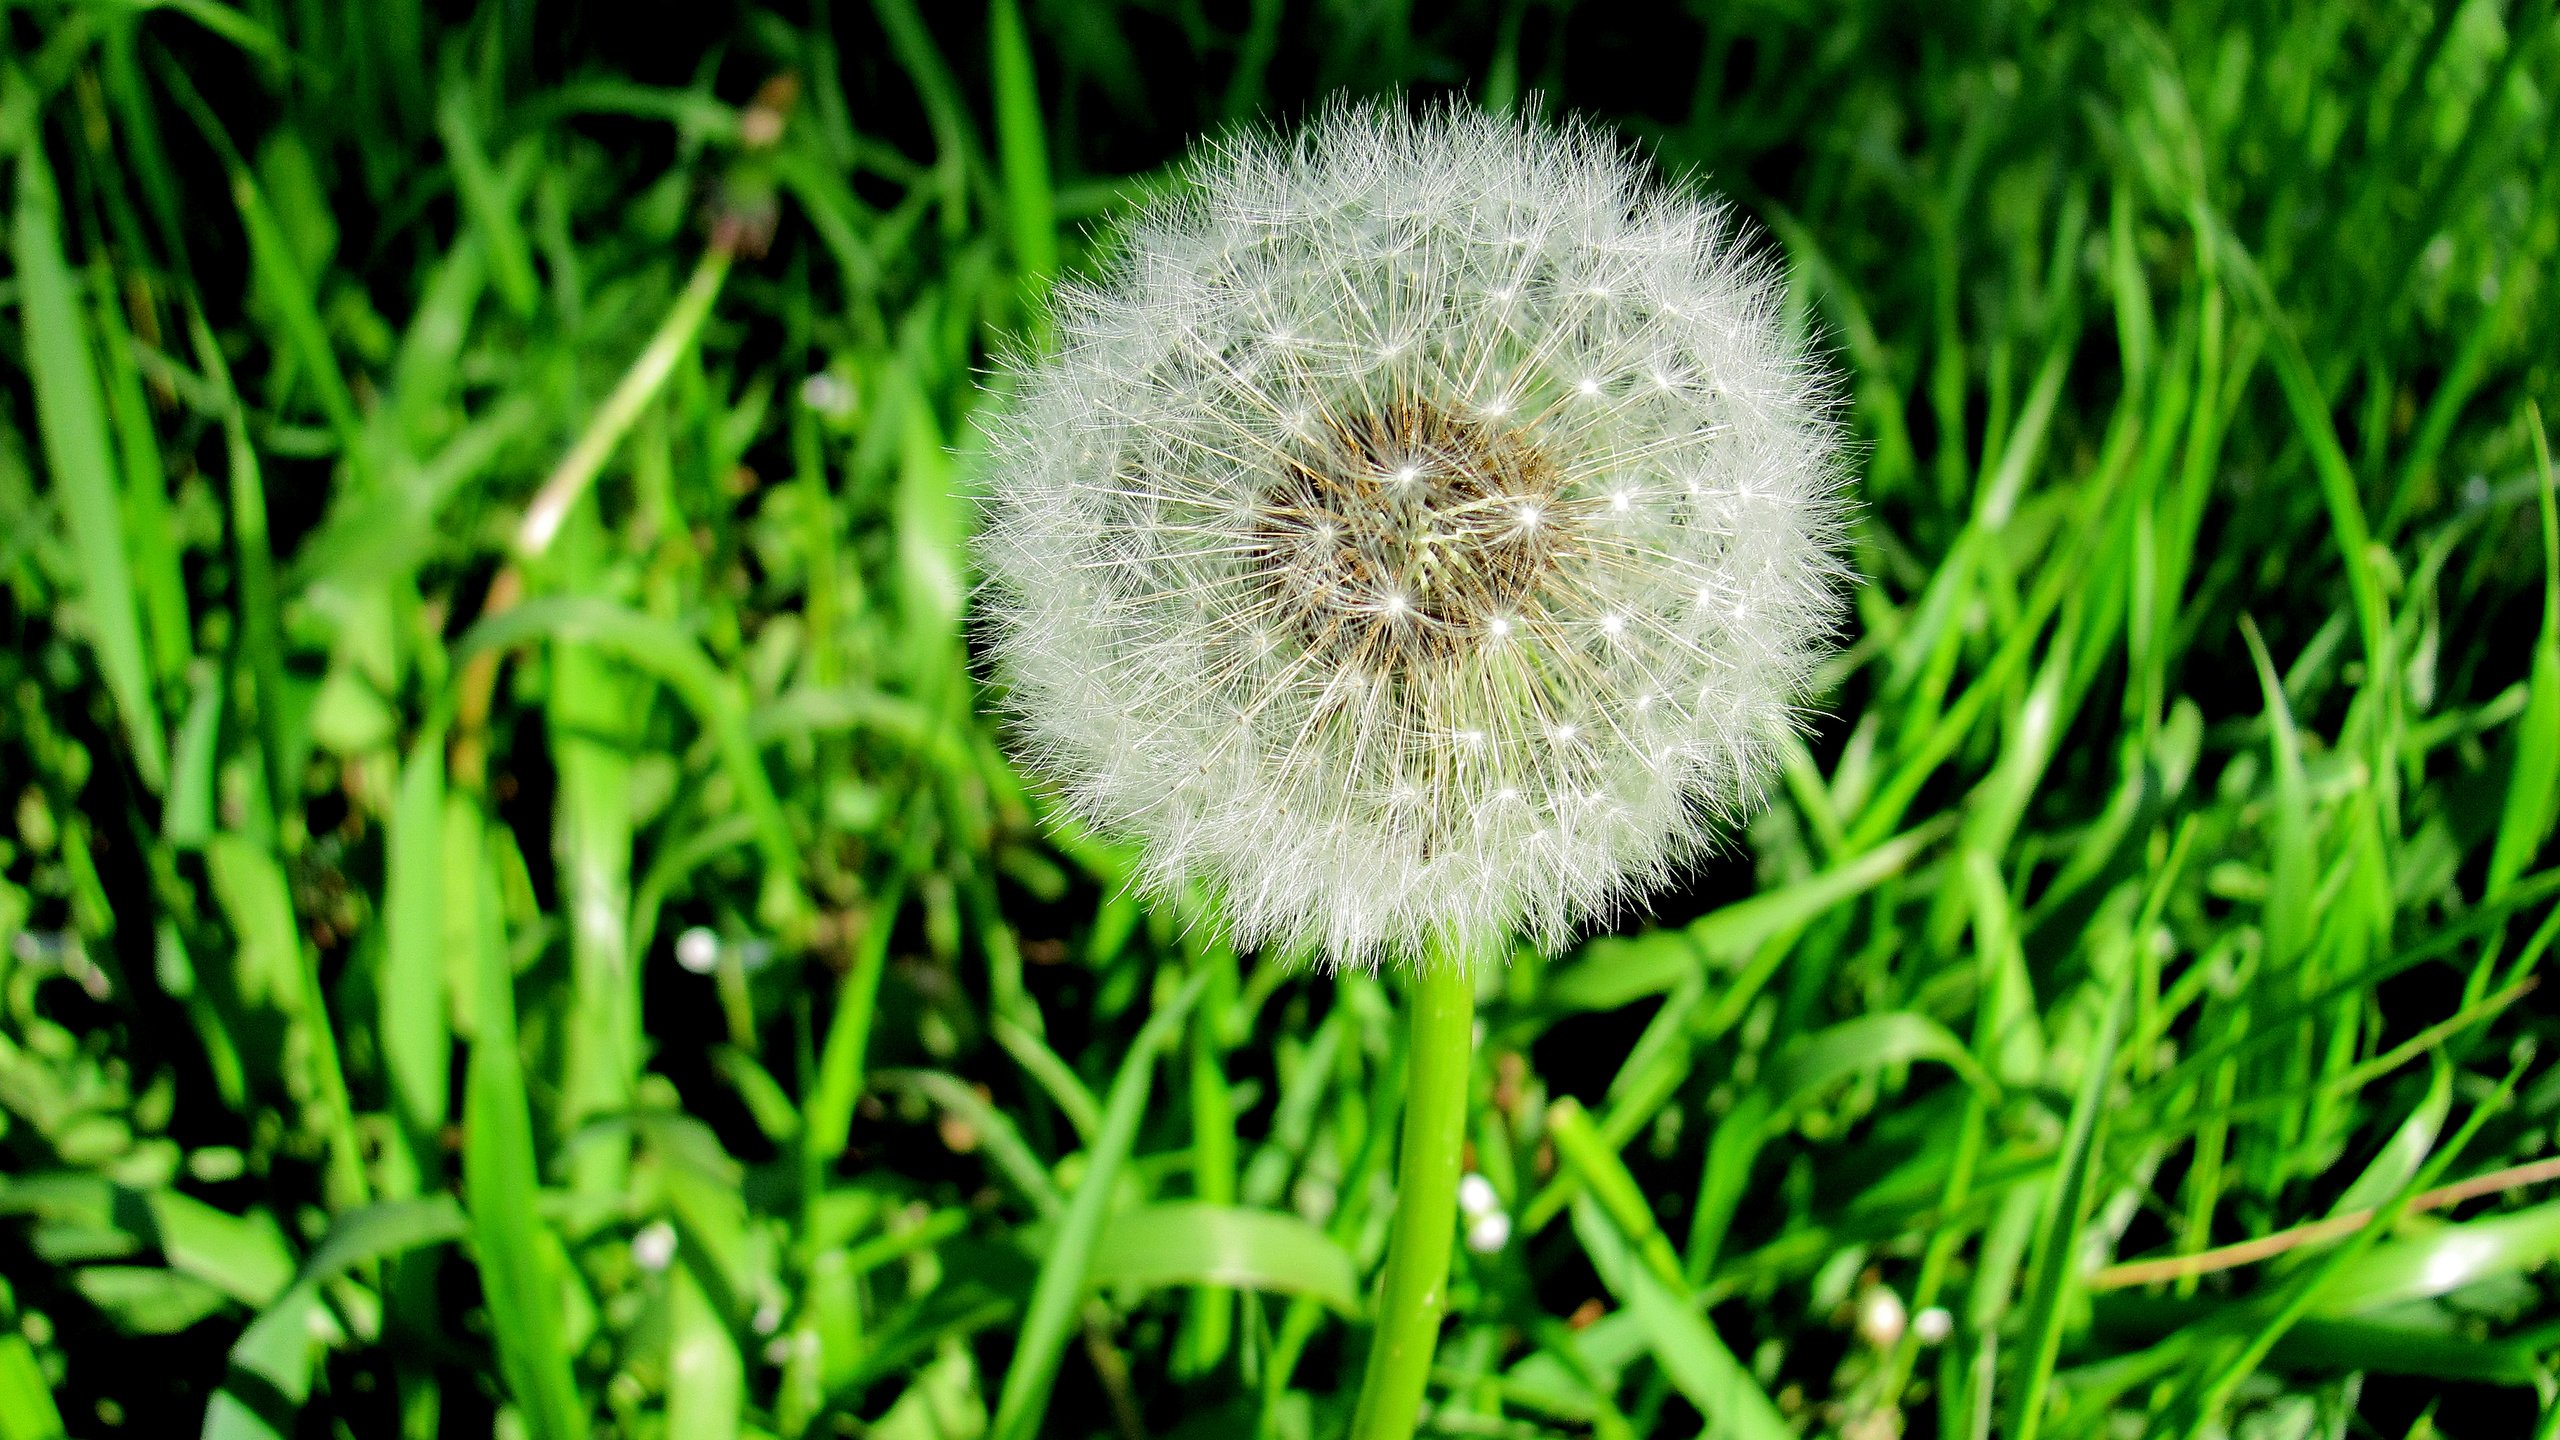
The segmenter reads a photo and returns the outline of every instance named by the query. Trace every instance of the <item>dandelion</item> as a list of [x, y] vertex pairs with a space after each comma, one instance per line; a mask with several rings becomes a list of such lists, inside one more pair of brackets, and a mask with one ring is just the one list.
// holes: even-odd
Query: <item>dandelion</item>
[[[984, 565], [991, 649], [1029, 768], [1083, 821], [1136, 842], [1138, 887], [1160, 897], [1207, 885], [1239, 943], [1284, 946], [1335, 964], [1410, 963], [1413, 1032], [1397, 1206], [1356, 1437], [1409, 1436], [1424, 1391], [1456, 1225], [1475, 968], [1519, 937], [1548, 948], [1659, 884], [1756, 799], [1838, 615], [1839, 459], [1829, 378], [1777, 321], [1777, 276], [1722, 207], [1656, 185], [1616, 142], [1592, 128], [1442, 109], [1337, 106], [1293, 139], [1238, 138], [1206, 151], [1179, 194], [1140, 209], [1109, 273], [1056, 299], [1053, 351], [1016, 361], [1017, 404], [993, 432]], [[1471, 1215], [1479, 1246], [1507, 1241]]]
[[1239, 942], [1303, 948], [1331, 963], [1492, 952], [1514, 934], [1548, 946], [1659, 883], [1759, 794], [1774, 748], [1836, 621], [1837, 457], [1826, 378], [1776, 322], [1775, 276], [1720, 207], [1658, 188], [1603, 134], [1448, 109], [1414, 116], [1363, 106], [1332, 110], [1295, 141], [1233, 140], [1195, 165], [1187, 192], [1138, 215], [1115, 271], [1058, 299], [1055, 353], [1020, 366], [1020, 403], [996, 432], [985, 565], [994, 650], [1029, 764], [1084, 821], [1137, 841], [1140, 886], [1159, 895], [1209, 881]]

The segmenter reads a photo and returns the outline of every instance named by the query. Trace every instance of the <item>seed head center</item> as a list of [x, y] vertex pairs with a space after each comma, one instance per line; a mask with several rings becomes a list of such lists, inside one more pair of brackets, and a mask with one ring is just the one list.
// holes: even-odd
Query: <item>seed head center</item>
[[1271, 608], [1319, 662], [1388, 677], [1447, 661], [1511, 633], [1517, 616], [1539, 614], [1538, 593], [1574, 542], [1579, 515], [1559, 497], [1559, 467], [1531, 436], [1417, 400], [1324, 415], [1302, 435], [1261, 505], [1249, 562]]

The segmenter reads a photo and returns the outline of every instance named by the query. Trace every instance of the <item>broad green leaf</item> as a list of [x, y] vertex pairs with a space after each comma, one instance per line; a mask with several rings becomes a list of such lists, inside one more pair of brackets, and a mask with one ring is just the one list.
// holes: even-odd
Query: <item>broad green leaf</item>
[[1187, 1285], [1211, 1285], [1309, 1296], [1348, 1316], [1361, 1311], [1357, 1271], [1349, 1254], [1327, 1234], [1293, 1214], [1202, 1202], [1171, 1202], [1145, 1205], [1115, 1213], [1106, 1221], [1094, 1244], [1087, 1282], [1095, 1288], [1145, 1291]]
[[218, 1287], [186, 1273], [157, 1266], [91, 1265], [72, 1272], [72, 1279], [81, 1296], [104, 1312], [116, 1326], [132, 1334], [175, 1335], [218, 1313], [231, 1303], [231, 1297]]
[[449, 1112], [451, 1044], [444, 949], [446, 916], [444, 735], [440, 726], [421, 733], [400, 773], [400, 786], [387, 827], [379, 995], [379, 1036], [401, 1161], [385, 1161], [386, 1192], [396, 1198], [432, 1184], [443, 1163], [438, 1137]]
[[0, 1440], [59, 1440], [65, 1434], [60, 1415], [36, 1355], [24, 1336], [13, 1329], [0, 1335]]
[[293, 1279], [294, 1261], [283, 1234], [268, 1211], [258, 1210], [246, 1217], [232, 1215], [176, 1190], [152, 1192], [147, 1201], [158, 1244], [173, 1268], [213, 1285], [225, 1294], [255, 1308], [271, 1304]]
[[2400, 1303], [2443, 1295], [2495, 1278], [2531, 1274], [2560, 1257], [2560, 1202], [2548, 1202], [2527, 1209], [2450, 1225], [2422, 1225], [2411, 1238], [2383, 1242], [2342, 1269], [2321, 1292], [2314, 1312], [2333, 1316], [2369, 1313]]
[[321, 1335], [335, 1330], [319, 1297], [320, 1288], [359, 1265], [390, 1259], [417, 1248], [460, 1238], [466, 1233], [465, 1216], [448, 1196], [429, 1199], [386, 1201], [342, 1214], [301, 1266], [291, 1286], [246, 1329], [232, 1348], [230, 1364], [234, 1373], [254, 1378], [254, 1386], [225, 1385], [208, 1406], [202, 1440], [281, 1440], [295, 1433], [292, 1411], [276, 1413], [278, 1403], [298, 1407], [307, 1399]]
[[688, 1265], [678, 1265], [670, 1272], [670, 1313], [668, 1332], [666, 1433], [692, 1440], [737, 1440], [744, 1399], [743, 1368], [735, 1340]]

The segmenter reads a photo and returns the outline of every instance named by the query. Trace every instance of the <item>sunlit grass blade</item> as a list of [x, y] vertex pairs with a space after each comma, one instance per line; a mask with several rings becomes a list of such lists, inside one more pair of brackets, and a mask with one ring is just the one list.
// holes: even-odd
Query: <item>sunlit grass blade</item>
[[2034, 1440], [2047, 1420], [2047, 1394], [2079, 1277], [2081, 1239], [2094, 1193], [2102, 1174], [2107, 1101], [2127, 1008], [2122, 993], [2106, 997], [2105, 1017], [2096, 1041], [2081, 1061], [2081, 1084], [2069, 1116], [2059, 1155], [2044, 1191], [2032, 1258], [2033, 1274], [2024, 1323], [2025, 1370], [2010, 1401], [2005, 1433], [2019, 1440]]
[[2547, 434], [2538, 405], [2528, 409], [2538, 471], [2536, 490], [2544, 566], [2543, 613], [2527, 679], [2528, 697], [2525, 709], [2515, 724], [2513, 766], [2488, 867], [2484, 894], [2493, 900], [2508, 888], [2538, 854], [2560, 812], [2560, 501], [2555, 498], [2555, 479]]
[[441, 1164], [440, 1133], [448, 1118], [451, 1044], [444, 958], [445, 893], [448, 883], [475, 884], [470, 876], [448, 877], [444, 868], [445, 783], [442, 729], [436, 726], [420, 733], [404, 765], [387, 838], [378, 1036], [400, 1142], [385, 1152], [386, 1192], [395, 1199], [435, 1185]]
[[[569, 985], [575, 998], [562, 1057], [560, 1123], [565, 1133], [628, 1109], [642, 1067], [641, 984], [630, 948], [633, 752], [650, 697], [646, 682], [628, 673], [606, 650], [573, 640], [560, 640], [551, 647], [546, 718], [558, 780], [552, 843], [563, 880], [562, 899], [571, 916]], [[606, 539], [590, 503], [572, 510], [549, 560], [549, 583], [574, 596], [601, 589]], [[601, 1135], [576, 1147], [571, 1158], [571, 1189], [599, 1200], [620, 1193], [626, 1181], [626, 1144]]]
[[[122, 517], [123, 506], [90, 329], [62, 243], [60, 205], [38, 132], [31, 129], [16, 153], [16, 192], [11, 237], [23, 341], [50, 484], [79, 557], [80, 599], [91, 645], [125, 731], [135, 769], [150, 789], [161, 789], [168, 770], [167, 738], [153, 687], [135, 595], [134, 571]], [[12, 76], [5, 92], [14, 99], [23, 84]]]
[[669, 1274], [670, 1308], [667, 1363], [668, 1391], [666, 1411], [667, 1434], [694, 1440], [737, 1440], [745, 1407], [744, 1368], [734, 1339], [689, 1266], [679, 1265]]
[[477, 938], [474, 947], [474, 1031], [465, 1078], [463, 1188], [499, 1369], [532, 1440], [583, 1440], [589, 1432], [588, 1410], [572, 1374], [562, 1336], [560, 1286], [543, 1236], [548, 1226], [537, 1205], [540, 1187], [524, 1068], [519, 1050], [513, 973], [508, 958], [494, 879], [483, 864], [457, 879], [476, 888]]

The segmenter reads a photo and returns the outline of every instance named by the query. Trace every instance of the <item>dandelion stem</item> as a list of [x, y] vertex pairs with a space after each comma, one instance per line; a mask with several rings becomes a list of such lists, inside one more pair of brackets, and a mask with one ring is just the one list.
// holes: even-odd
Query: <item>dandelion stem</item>
[[1404, 1121], [1399, 1158], [1398, 1189], [1375, 1331], [1350, 1440], [1407, 1440], [1415, 1431], [1447, 1297], [1465, 1127], [1474, 1020], [1472, 969], [1465, 956], [1435, 953], [1421, 969], [1410, 993], [1411, 1024]]

